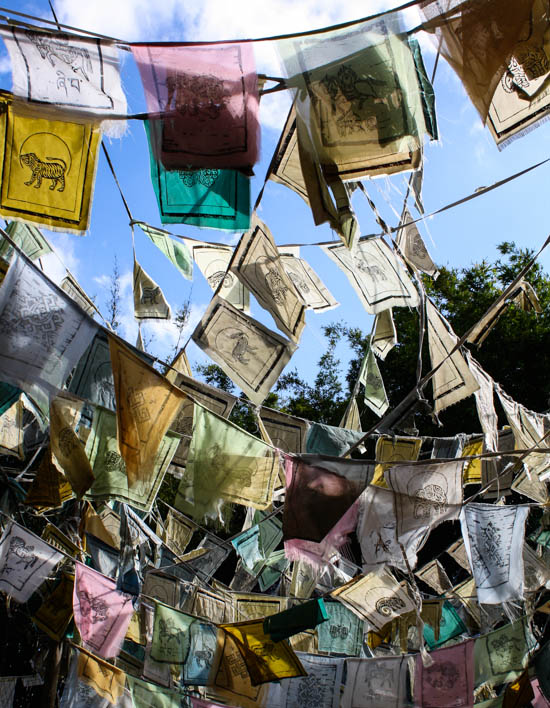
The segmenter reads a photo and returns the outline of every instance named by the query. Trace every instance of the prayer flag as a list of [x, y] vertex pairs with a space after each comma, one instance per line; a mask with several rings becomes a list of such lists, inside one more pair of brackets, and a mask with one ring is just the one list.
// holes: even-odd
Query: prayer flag
[[345, 659], [347, 675], [342, 701], [343, 705], [355, 708], [400, 708], [407, 702], [407, 658], [403, 656], [393, 656], [389, 657], [379, 657], [368, 659]]
[[194, 617], [156, 601], [155, 607], [153, 637], [151, 647], [151, 656], [155, 661], [173, 664], [183, 664], [187, 659], [190, 646], [190, 631], [192, 624], [199, 621]]
[[364, 385], [364, 403], [379, 417], [383, 416], [389, 406], [388, 398], [385, 389], [382, 377], [373, 351], [370, 347], [362, 363], [358, 378], [359, 382]]
[[171, 314], [170, 307], [165, 298], [160, 288], [143, 269], [134, 257], [133, 285], [134, 307], [134, 317], [139, 320], [146, 319], [171, 319]]
[[299, 295], [305, 303], [307, 308], [319, 312], [325, 312], [338, 306], [339, 304], [328, 290], [319, 277], [312, 268], [300, 255], [299, 247], [278, 247], [281, 254], [281, 262], [284, 269], [294, 285]]
[[157, 248], [166, 256], [185, 278], [192, 279], [193, 261], [185, 240], [177, 241], [170, 237], [169, 233], [165, 231], [151, 226], [143, 222], [134, 222], [138, 224], [143, 231]]
[[[232, 304], [236, 309], [249, 312], [250, 293], [236, 276], [227, 270], [235, 248], [221, 244], [213, 244], [194, 241], [188, 241], [188, 246], [192, 249], [193, 257], [199, 269], [207, 281], [212, 291], [216, 291], [221, 283], [218, 295]], [[248, 222], [242, 230], [246, 230], [249, 226]]]
[[397, 335], [393, 317], [392, 309], [391, 307], [381, 311], [377, 314], [374, 322], [370, 340], [370, 348], [380, 359], [384, 360], [389, 352], [397, 343]]
[[429, 653], [433, 663], [429, 666], [424, 665], [420, 654], [416, 656], [414, 696], [416, 704], [425, 708], [453, 708], [458, 707], [473, 708], [474, 702], [474, 641], [470, 640], [448, 648], [439, 649]]
[[[13, 221], [7, 224], [5, 230], [11, 239], [25, 254], [32, 261], [36, 260], [52, 252], [50, 245], [38, 228], [30, 224], [18, 221]], [[0, 256], [10, 261], [14, 250], [13, 246], [7, 240], [1, 237], [0, 242]]]
[[491, 686], [497, 685], [516, 680], [528, 664], [530, 651], [535, 648], [536, 642], [531, 632], [528, 618], [523, 618], [513, 623], [505, 625], [497, 630], [481, 636], [475, 640], [475, 667], [476, 671], [475, 680], [476, 686], [486, 683]]
[[328, 613], [322, 597], [305, 603], [301, 603], [280, 613], [267, 617], [264, 621], [263, 629], [266, 634], [270, 636], [273, 641], [278, 642], [308, 629], [314, 629], [320, 624], [328, 620]]

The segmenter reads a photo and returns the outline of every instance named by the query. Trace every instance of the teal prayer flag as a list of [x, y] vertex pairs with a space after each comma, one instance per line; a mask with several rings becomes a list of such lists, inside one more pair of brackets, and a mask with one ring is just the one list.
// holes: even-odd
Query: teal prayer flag
[[460, 617], [454, 608], [449, 602], [445, 602], [442, 609], [441, 618], [439, 628], [439, 639], [436, 641], [434, 630], [429, 624], [424, 624], [424, 638], [430, 649], [439, 647], [449, 640], [467, 631], [467, 629]]

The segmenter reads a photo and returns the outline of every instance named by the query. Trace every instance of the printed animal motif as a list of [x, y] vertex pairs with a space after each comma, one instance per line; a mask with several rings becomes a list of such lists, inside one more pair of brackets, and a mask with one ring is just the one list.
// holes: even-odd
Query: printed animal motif
[[284, 305], [286, 294], [289, 289], [285, 284], [281, 275], [275, 268], [269, 268], [269, 266], [265, 277], [266, 283], [276, 303], [280, 305]]
[[406, 607], [405, 602], [399, 598], [395, 597], [385, 597], [377, 601], [375, 607], [377, 612], [385, 616], [389, 616], [393, 614], [398, 612]]
[[2, 570], [3, 573], [8, 573], [13, 570], [18, 569], [14, 566], [24, 565], [22, 569], [26, 571], [34, 566], [38, 560], [37, 556], [34, 553], [34, 545], [25, 545], [24, 539], [16, 535], [15, 537], [11, 538], [4, 568]]
[[59, 192], [63, 192], [65, 188], [65, 174], [67, 167], [65, 161], [60, 158], [50, 157], [45, 158], [50, 162], [45, 162], [39, 159], [35, 153], [26, 153], [20, 156], [22, 164], [30, 168], [32, 173], [29, 181], [25, 182], [25, 185], [30, 186], [36, 181], [35, 188], [40, 189], [43, 179], [51, 180], [49, 190], [54, 190], [59, 183]]
[[69, 66], [75, 73], [79, 72], [87, 82], [91, 79], [89, 75], [92, 73], [92, 64], [89, 52], [85, 48], [70, 46], [69, 40], [62, 35], [55, 39], [51, 35], [38, 33], [31, 31], [27, 31], [26, 35], [33, 44], [35, 45], [43, 60], [48, 60], [53, 68], [56, 64], [55, 59]]
[[158, 286], [154, 288], [145, 286], [141, 287], [142, 292], [140, 300], [141, 304], [147, 304], [154, 305], [158, 303], [158, 298], [160, 295], [160, 287]]
[[79, 591], [77, 594], [79, 602], [81, 615], [93, 624], [106, 621], [108, 618], [108, 606], [102, 599], [91, 596], [87, 591]]
[[225, 106], [226, 98], [223, 81], [217, 77], [211, 75], [195, 76], [183, 73], [167, 74], [166, 79], [167, 97], [166, 110], [170, 109], [174, 103], [173, 109], [177, 111], [182, 115], [188, 114], [189, 116], [213, 119], [217, 119]]
[[455, 665], [450, 662], [444, 662], [440, 663], [437, 663], [432, 666], [425, 669], [425, 678], [427, 683], [435, 689], [442, 691], [450, 690], [454, 687], [459, 677], [458, 671]]
[[221, 270], [215, 272], [207, 278], [210, 285], [213, 290], [217, 289], [219, 284], [223, 279], [222, 288], [226, 289], [232, 287], [234, 283], [234, 278], [232, 274]]
[[170, 655], [181, 653], [181, 646], [180, 639], [177, 628], [170, 621], [160, 620], [159, 623], [159, 631], [158, 636], [161, 652], [165, 655]]
[[257, 349], [249, 347], [248, 338], [243, 332], [239, 331], [229, 336], [230, 339], [237, 339], [232, 351], [232, 357], [236, 360], [245, 365], [249, 364], [249, 360], [244, 357], [248, 353], [254, 353]]

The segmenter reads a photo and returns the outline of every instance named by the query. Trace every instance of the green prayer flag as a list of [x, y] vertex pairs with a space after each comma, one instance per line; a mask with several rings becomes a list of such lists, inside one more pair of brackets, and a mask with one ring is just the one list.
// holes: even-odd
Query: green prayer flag
[[267, 558], [280, 542], [282, 538], [282, 523], [279, 519], [273, 518], [263, 521], [265, 515], [261, 512], [256, 512], [254, 519], [257, 523], [234, 539], [231, 542], [237, 553], [241, 558], [244, 566], [252, 575], [257, 575], [261, 570]]
[[329, 618], [327, 622], [320, 624], [318, 628], [318, 651], [331, 653], [344, 654], [350, 656], [358, 656], [361, 650], [363, 633], [363, 623], [359, 617], [339, 602], [327, 602]]
[[4, 414], [19, 398], [20, 394], [22, 393], [20, 389], [9, 384], [8, 383], [0, 382], [0, 416]]
[[192, 279], [193, 267], [193, 260], [188, 248], [184, 242], [179, 242], [171, 238], [169, 233], [165, 231], [151, 226], [143, 222], [136, 222], [153, 243], [173, 264], [185, 278]]
[[148, 682], [138, 679], [127, 673], [126, 678], [131, 695], [134, 708], [180, 708], [181, 702], [181, 696], [178, 692], [170, 690]]
[[263, 593], [274, 584], [288, 567], [290, 563], [289, 559], [286, 557], [284, 549], [282, 549], [272, 553], [267, 560], [263, 569], [259, 577], [259, 583], [260, 589]]
[[246, 231], [250, 225], [250, 180], [237, 170], [214, 169], [184, 169], [166, 170], [160, 161], [156, 159], [151, 144], [151, 131], [162, 131], [162, 119], [153, 122], [145, 121], [144, 123], [150, 147], [150, 161], [151, 177], [159, 208], [161, 222], [165, 224], [174, 223], [232, 231]]
[[475, 642], [474, 661], [476, 674], [475, 681], [476, 687], [486, 682], [491, 686], [510, 682], [516, 680], [526, 667], [529, 660], [529, 653], [535, 646], [536, 642], [531, 632], [528, 618], [525, 617], [511, 624], [506, 625], [490, 633], [477, 638]]
[[264, 633], [269, 635], [274, 642], [282, 641], [300, 632], [310, 629], [314, 629], [318, 625], [328, 620], [329, 616], [323, 598], [318, 598], [296, 606], [287, 610], [265, 618], [263, 626]]
[[369, 350], [363, 361], [359, 375], [359, 381], [364, 387], [364, 403], [379, 416], [382, 416], [389, 407], [389, 403], [380, 371], [376, 358], [371, 348]]
[[[38, 228], [31, 224], [16, 221], [12, 221], [6, 227], [5, 231], [16, 245], [20, 247], [27, 257], [33, 261], [53, 251], [49, 244]], [[0, 242], [0, 257], [10, 260], [14, 249], [6, 239], [2, 238]]]
[[412, 54], [418, 80], [421, 91], [421, 97], [426, 129], [429, 134], [434, 140], [438, 140], [438, 131], [435, 106], [435, 92], [426, 72], [420, 47], [418, 40], [408, 36], [408, 41]]
[[427, 622], [424, 626], [424, 637], [430, 649], [439, 647], [449, 640], [467, 631], [467, 629], [460, 617], [454, 608], [449, 602], [445, 602], [443, 606], [439, 628], [439, 640], [435, 639], [434, 629]]
[[339, 457], [353, 445], [364, 437], [364, 433], [360, 431], [350, 430], [333, 426], [312, 422], [309, 428], [306, 441], [306, 453], [319, 454]]
[[190, 631], [192, 624], [198, 622], [197, 618], [156, 601], [155, 606], [153, 633], [151, 649], [151, 657], [158, 662], [173, 664], [183, 664], [186, 660], [189, 650], [191, 638]]

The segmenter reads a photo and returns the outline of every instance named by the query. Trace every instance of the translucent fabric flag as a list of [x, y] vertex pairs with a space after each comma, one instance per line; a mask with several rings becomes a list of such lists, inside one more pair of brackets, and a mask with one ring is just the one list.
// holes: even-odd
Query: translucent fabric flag
[[[45, 238], [37, 228], [31, 224], [17, 221], [13, 221], [8, 223], [5, 229], [11, 239], [25, 254], [31, 260], [35, 260], [52, 252], [50, 245]], [[14, 250], [10, 243], [2, 237], [0, 241], [0, 256], [10, 261]]]
[[182, 664], [186, 661], [190, 646], [190, 631], [192, 624], [198, 621], [195, 617], [162, 604], [156, 601], [155, 607], [153, 635], [151, 649], [151, 656], [155, 661], [173, 664]]
[[197, 549], [207, 548], [208, 552], [187, 562], [186, 566], [192, 574], [197, 575], [204, 583], [208, 582], [230, 553], [231, 548], [229, 544], [223, 541], [213, 534], [206, 534], [198, 545]]
[[361, 650], [363, 634], [363, 623], [356, 615], [339, 602], [326, 602], [328, 620], [317, 627], [319, 651], [334, 654], [344, 654], [350, 656], [358, 656]]
[[258, 579], [259, 586], [261, 592], [264, 592], [273, 586], [280, 579], [282, 574], [286, 572], [291, 562], [286, 557], [284, 549], [281, 550], [272, 552], [266, 560]]
[[380, 359], [384, 360], [393, 347], [397, 344], [397, 335], [393, 317], [392, 308], [387, 308], [377, 314], [373, 327], [370, 340], [370, 348]]
[[456, 350], [453, 354], [449, 356], [458, 341], [455, 334], [446, 320], [428, 297], [426, 304], [428, 339], [432, 369], [439, 367], [432, 378], [434, 409], [436, 414], [453, 404], [464, 399], [479, 389], [479, 386], [460, 350]]
[[92, 301], [71, 273], [67, 270], [67, 274], [60, 284], [60, 288], [89, 315], [93, 317], [97, 309]]
[[345, 429], [359, 431], [357, 432], [362, 432], [359, 408], [355, 397], [351, 397], [348, 403], [348, 405], [340, 422], [340, 427]]
[[468, 0], [461, 2], [454, 0], [444, 3], [439, 0], [426, 0], [422, 5], [422, 10], [427, 21], [421, 27], [436, 36], [440, 52], [457, 74], [483, 122], [485, 122], [494, 93], [506, 69], [507, 63], [521, 35], [533, 4], [532, 0], [521, 2], [510, 0], [485, 2], [481, 0]]
[[122, 591], [136, 596], [140, 594], [143, 582], [143, 568], [149, 565], [154, 566], [162, 541], [132, 508], [123, 503], [120, 510], [120, 532], [121, 540], [118, 572], [117, 577], [117, 588]]
[[368, 175], [388, 174], [418, 166], [420, 157], [418, 153], [426, 127], [420, 89], [413, 56], [406, 39], [400, 34], [395, 14], [387, 21], [372, 21], [322, 34], [298, 37], [277, 42], [288, 78], [287, 84], [298, 89], [296, 109], [306, 126], [313, 145], [313, 152], [327, 176], [336, 175], [346, 180]]
[[124, 672], [115, 666], [102, 660], [83, 649], [79, 649], [77, 661], [77, 674], [78, 680], [92, 687], [98, 695], [108, 700], [112, 705], [116, 705], [123, 694], [126, 676]]
[[65, 394], [56, 397], [50, 404], [50, 444], [54, 460], [64, 472], [78, 498], [81, 498], [94, 482], [94, 475], [83, 444], [76, 433], [82, 411], [82, 407], [84, 402], [69, 395]]
[[[286, 680], [280, 684], [280, 693], [279, 700], [273, 704], [273, 708], [309, 708], [312, 704], [318, 708], [337, 708], [340, 704], [340, 690], [344, 665], [344, 660], [340, 658], [318, 656], [301, 652], [296, 653], [304, 669], [307, 673], [306, 677]], [[272, 706], [271, 701], [267, 705]]]
[[4, 382], [0, 382], [0, 415], [2, 415], [14, 405], [20, 398], [22, 392], [18, 388]]
[[495, 90], [489, 110], [487, 123], [491, 133], [499, 149], [503, 149], [514, 140], [521, 137], [540, 125], [546, 117], [550, 106], [550, 91], [547, 85], [547, 80], [550, 74], [550, 67], [548, 63], [548, 45], [547, 32], [548, 22], [545, 3], [541, 0], [536, 0], [532, 4], [530, 15], [508, 60], [508, 64]]
[[486, 450], [495, 452], [498, 448], [498, 420], [494, 405], [494, 394], [493, 396], [494, 383], [493, 379], [489, 376], [468, 352], [467, 359], [470, 369], [479, 386], [478, 390], [474, 393], [475, 397], [477, 413], [484, 434]]
[[384, 476], [384, 472], [392, 466], [390, 463], [400, 461], [417, 461], [423, 441], [419, 438], [398, 437], [400, 436], [388, 437], [380, 436], [377, 441], [375, 451], [376, 460], [380, 463], [376, 465], [372, 484], [386, 488], [387, 486]]
[[416, 577], [421, 580], [429, 586], [434, 589], [437, 595], [442, 595], [452, 587], [452, 584], [439, 560], [435, 559], [415, 572]]
[[462, 507], [463, 493], [462, 477], [464, 464], [461, 460], [454, 462], [410, 466], [400, 465], [389, 469], [384, 474], [388, 487], [394, 492], [398, 542], [406, 544], [408, 539], [428, 532], [444, 521], [458, 519]]
[[63, 558], [62, 554], [15, 522], [9, 521], [0, 540], [0, 589], [20, 603], [27, 602], [31, 596], [50, 575], [54, 570], [56, 566]]
[[157, 534], [161, 537], [163, 541], [176, 555], [184, 553], [193, 535], [198, 528], [195, 523], [183, 515], [177, 512], [173, 509], [169, 507], [167, 515], [163, 523], [163, 529], [157, 522]]
[[[0, 35], [5, 43], [11, 59], [13, 93], [31, 102], [56, 104], [104, 118], [114, 115], [124, 115], [127, 111], [126, 98], [121, 85], [117, 46], [113, 43], [103, 40], [65, 34], [57, 34], [13, 27], [1, 29]], [[102, 126], [111, 137], [121, 137], [126, 129], [126, 121], [110, 121]]]
[[14, 702], [16, 685], [19, 677], [2, 677], [0, 680], [0, 699], [3, 705], [7, 707], [12, 707]]
[[213, 168], [190, 168], [185, 164], [179, 168], [167, 169], [156, 155], [155, 146], [162, 140], [163, 120], [144, 121], [150, 149], [150, 174], [158, 205], [161, 223], [166, 224], [181, 223], [193, 226], [231, 231], [244, 231], [250, 226], [250, 179], [237, 170]]
[[353, 445], [364, 437], [363, 431], [350, 430], [340, 427], [326, 425], [321, 423], [311, 422], [308, 430], [305, 451], [309, 454], [324, 455], [336, 457], [340, 457]]
[[235, 248], [219, 244], [211, 244], [188, 240], [187, 242], [192, 252], [194, 260], [213, 291], [217, 290], [219, 284], [222, 283], [218, 294], [239, 310], [249, 312], [250, 294], [238, 278], [227, 270]]
[[133, 708], [180, 708], [181, 704], [181, 694], [177, 691], [167, 689], [146, 681], [141, 680], [128, 674], [127, 679], [128, 686], [132, 697]]
[[98, 326], [91, 320], [64, 294], [60, 291], [39, 271], [18, 254], [12, 264], [0, 290], [0, 331], [3, 341], [0, 357], [0, 369], [3, 379], [18, 386], [26, 391], [42, 405], [50, 394], [54, 394], [62, 387], [69, 374], [88, 346]]
[[139, 69], [144, 88], [148, 112], [152, 114], [163, 113], [165, 117], [155, 153], [167, 168], [180, 168], [189, 165], [204, 168], [250, 168], [258, 158], [260, 130], [258, 113], [259, 99], [253, 45], [234, 43], [228, 44], [219, 43], [208, 45], [132, 45], [132, 52]]
[[192, 335], [193, 341], [220, 366], [236, 385], [240, 387], [250, 400], [257, 405], [262, 403], [296, 349], [296, 345], [280, 336], [252, 318], [239, 311], [217, 295], [212, 300], [202, 319]]
[[220, 658], [217, 639], [219, 631], [214, 625], [196, 620], [190, 627], [190, 639], [189, 652], [183, 667], [183, 683], [187, 685], [212, 685], [219, 666]]
[[23, 420], [24, 408], [22, 400], [18, 399], [13, 405], [0, 415], [0, 454], [14, 456], [22, 460], [24, 459], [24, 450], [23, 445], [24, 439]]
[[208, 689], [217, 700], [218, 696], [222, 701], [227, 702], [246, 708], [254, 708], [263, 704], [267, 693], [265, 686], [253, 686], [245, 662], [235, 639], [230, 635], [222, 631], [218, 635], [219, 649], [222, 657], [219, 668], [214, 681], [214, 686]]
[[114, 413], [104, 408], [95, 407], [91, 430], [86, 445], [86, 453], [90, 460], [95, 481], [84, 497], [95, 502], [115, 500], [130, 504], [136, 509], [149, 512], [168, 467], [180, 442], [180, 437], [170, 431], [163, 436], [153, 459], [146, 461], [141, 469], [144, 474], [142, 479], [131, 485], [126, 472], [126, 464], [119, 451], [117, 439], [117, 421]]
[[52, 118], [33, 108], [19, 104], [7, 108], [0, 116], [0, 125], [4, 138], [0, 147], [0, 164], [2, 183], [0, 194], [0, 214], [8, 219], [22, 220], [39, 225], [43, 225], [52, 230], [81, 234], [88, 229], [89, 223], [98, 149], [101, 138], [101, 132], [96, 124], [80, 121], [72, 116], [71, 122], [57, 118], [57, 113], [52, 113]]
[[[359, 515], [357, 527], [357, 535], [361, 548], [363, 563], [363, 571], [368, 572], [385, 565], [391, 565], [404, 571], [408, 570], [397, 537], [397, 523], [394, 493], [387, 489], [370, 484], [362, 493], [359, 499]], [[416, 552], [424, 535], [422, 531], [415, 535], [411, 534], [407, 539], [401, 539], [411, 568], [416, 566], [417, 559]]]
[[416, 656], [414, 691], [415, 704], [428, 708], [473, 708], [474, 702], [474, 641], [470, 640], [448, 648], [439, 649], [429, 653], [433, 663], [429, 666], [424, 666], [421, 655]]
[[329, 619], [328, 613], [323, 599], [319, 598], [305, 603], [301, 603], [282, 612], [265, 618], [263, 627], [264, 631], [275, 643], [289, 638], [294, 635], [316, 627]]
[[153, 227], [143, 222], [135, 222], [142, 230], [159, 250], [163, 253], [185, 278], [192, 279], [193, 264], [192, 257], [184, 240], [178, 241], [172, 238], [170, 234], [164, 230]]
[[217, 416], [196, 403], [194, 409], [193, 434], [187, 464], [186, 475], [179, 487], [175, 503], [177, 509], [181, 499], [191, 504], [194, 517], [216, 516], [219, 512], [221, 500], [225, 500], [264, 510], [271, 505], [273, 490], [279, 467], [278, 456], [272, 448], [245, 431]]
[[260, 411], [261, 419], [274, 446], [285, 452], [292, 453], [301, 453], [306, 451], [306, 438], [309, 426], [307, 421], [263, 406]]
[[288, 608], [288, 598], [265, 595], [257, 593], [234, 593], [231, 597], [233, 607], [234, 617], [235, 621], [243, 621], [260, 619], [263, 621], [264, 618], [281, 612]]
[[286, 641], [275, 642], [263, 631], [263, 620], [252, 620], [250, 621], [221, 625], [221, 629], [232, 637], [244, 661], [253, 686], [282, 679], [307, 675], [294, 651]]
[[385, 567], [364, 576], [360, 576], [333, 591], [331, 595], [368, 623], [370, 629], [377, 631], [381, 630], [383, 626], [400, 615], [414, 611], [415, 607], [402, 585], [399, 585], [391, 573]]
[[117, 435], [120, 452], [126, 464], [126, 472], [130, 489], [137, 484], [150, 481], [151, 471], [162, 440], [170, 424], [187, 396], [134, 354], [117, 339], [110, 336], [109, 340], [114, 380], [117, 409]]
[[320, 543], [356, 501], [367, 482], [366, 476], [364, 480], [355, 479], [357, 465], [346, 466], [345, 461], [339, 461], [338, 471], [309, 464], [297, 458], [285, 457], [286, 486], [286, 495], [283, 516], [283, 536], [285, 540], [300, 539]]
[[38, 467], [33, 481], [27, 493], [25, 500], [25, 504], [32, 506], [37, 512], [41, 513], [46, 510], [60, 507], [66, 501], [74, 496], [71, 486], [66, 478], [52, 462], [50, 447], [48, 447], [45, 451]]
[[529, 510], [529, 506], [499, 506], [488, 504], [469, 503], [463, 507], [460, 518], [465, 547], [476, 585], [479, 603], [496, 604], [509, 600], [519, 600], [523, 598], [524, 584], [522, 554], [521, 550], [524, 542], [525, 523]]
[[291, 280], [307, 308], [319, 312], [325, 312], [338, 306], [339, 304], [334, 298], [307, 261], [300, 257], [300, 251], [299, 247], [278, 247], [281, 254], [281, 262], [285, 271]]
[[78, 562], [76, 563], [73, 602], [74, 620], [85, 646], [101, 657], [108, 658], [117, 656], [126, 633], [133, 613], [132, 596], [117, 591], [115, 581]]
[[[473, 484], [481, 484], [482, 478], [482, 459], [474, 459], [466, 462], [464, 466], [463, 481], [464, 485]], [[483, 453], [484, 441], [481, 439], [475, 440], [475, 439], [465, 444], [462, 453], [462, 457], [481, 455]]]
[[428, 622], [424, 626], [424, 638], [430, 649], [436, 648], [442, 645], [448, 641], [462, 634], [467, 632], [467, 628], [454, 608], [449, 602], [445, 602], [442, 609], [441, 617], [438, 628], [440, 637], [436, 638], [434, 628]]
[[475, 680], [476, 686], [486, 683], [490, 686], [494, 686], [516, 680], [529, 663], [530, 652], [536, 647], [536, 641], [531, 631], [528, 618], [523, 618], [513, 623], [506, 625], [495, 631], [477, 638], [475, 642]]
[[389, 403], [380, 371], [374, 353], [370, 347], [363, 361], [361, 367], [358, 377], [359, 382], [364, 386], [364, 402], [377, 416], [381, 417], [389, 407]]
[[160, 288], [143, 269], [134, 257], [133, 286], [134, 308], [134, 317], [139, 320], [146, 319], [171, 319], [171, 314], [170, 307], [165, 298]]
[[358, 708], [400, 708], [407, 702], [407, 658], [403, 656], [395, 656], [393, 657], [378, 657], [370, 659], [346, 659], [346, 666], [347, 676], [342, 701], [342, 705]]
[[[93, 708], [133, 708], [130, 695], [124, 689], [125, 675], [123, 671], [106, 662], [101, 662], [80, 647], [73, 654], [63, 691], [59, 704], [59, 708], [71, 708], [78, 706]], [[122, 683], [120, 697], [114, 702], [107, 692], [100, 694], [97, 690], [104, 682], [101, 670], [105, 671], [105, 678], [112, 678], [120, 674]], [[89, 672], [84, 675], [79, 675], [80, 663], [80, 656], [90, 657], [90, 662], [95, 662], [95, 668], [100, 671], [92, 677]], [[90, 663], [87, 668], [91, 671], [92, 664]], [[97, 683], [94, 678], [98, 679]], [[115, 674], [112, 672], [120, 672]]]
[[413, 283], [399, 260], [382, 239], [378, 237], [372, 237], [359, 241], [352, 253], [343, 245], [321, 246], [322, 250], [332, 259], [345, 274], [368, 314], [376, 314], [393, 306], [414, 307], [418, 304], [418, 294]]
[[51, 593], [46, 597], [44, 601], [32, 616], [33, 622], [52, 639], [57, 642], [61, 642], [73, 615], [72, 599], [73, 595], [74, 576], [62, 571], [60, 575], [59, 582]]
[[95, 536], [87, 532], [85, 537], [86, 543], [86, 552], [89, 554], [91, 561], [89, 566], [106, 576], [116, 579], [120, 562], [120, 555], [119, 551]]
[[261, 306], [270, 312], [278, 328], [296, 343], [298, 342], [305, 324], [305, 304], [299, 292], [285, 270], [271, 232], [265, 224], [253, 215], [250, 231], [243, 234], [231, 262], [230, 269], [249, 290], [253, 292]]
[[115, 411], [115, 401], [114, 382], [111, 365], [109, 345], [107, 335], [103, 330], [99, 330], [86, 351], [79, 361], [74, 372], [68, 387], [71, 392], [93, 403]]
[[281, 521], [276, 518], [264, 520], [264, 516], [260, 512], [256, 512], [255, 517], [257, 523], [249, 529], [245, 531], [231, 541], [236, 552], [241, 558], [243, 564], [250, 574], [256, 575], [260, 572], [266, 560], [282, 539]]
[[396, 242], [400, 249], [406, 261], [414, 267], [423, 272], [435, 278], [437, 277], [438, 271], [429, 254], [422, 238], [415, 223], [410, 223], [413, 219], [407, 207], [405, 207], [401, 217], [401, 226], [396, 237]]

